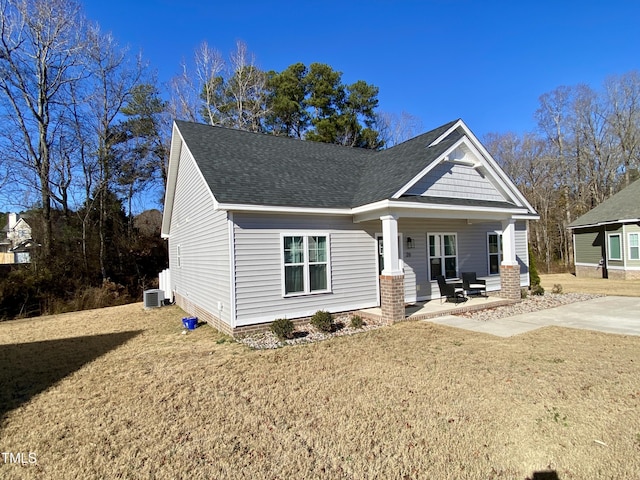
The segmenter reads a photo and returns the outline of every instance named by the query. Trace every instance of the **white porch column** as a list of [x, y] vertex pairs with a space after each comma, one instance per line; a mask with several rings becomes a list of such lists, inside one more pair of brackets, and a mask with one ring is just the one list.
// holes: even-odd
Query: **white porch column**
[[512, 219], [502, 220], [502, 247], [503, 259], [500, 266], [501, 286], [500, 296], [510, 299], [517, 300], [521, 299], [520, 282], [520, 268], [516, 259], [515, 244], [515, 220]]
[[502, 221], [502, 248], [503, 258], [501, 265], [513, 266], [518, 264], [516, 257], [515, 246], [515, 219], [507, 219]]
[[401, 270], [399, 260], [397, 215], [386, 215], [381, 217], [383, 236], [383, 246], [384, 268], [381, 275], [393, 276], [402, 275], [403, 271]]

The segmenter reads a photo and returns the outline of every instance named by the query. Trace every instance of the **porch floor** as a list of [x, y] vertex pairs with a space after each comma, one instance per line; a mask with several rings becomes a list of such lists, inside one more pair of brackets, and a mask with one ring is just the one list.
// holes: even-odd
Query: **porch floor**
[[[518, 301], [503, 298], [495, 296], [483, 297], [474, 297], [466, 297], [466, 301], [457, 303], [444, 301], [438, 299], [430, 300], [409, 305], [405, 307], [405, 319], [410, 320], [422, 320], [441, 316], [486, 309], [491, 308], [518, 303]], [[371, 319], [373, 321], [380, 321], [382, 316], [381, 308], [377, 307], [360, 310], [359, 313], [362, 317]]]

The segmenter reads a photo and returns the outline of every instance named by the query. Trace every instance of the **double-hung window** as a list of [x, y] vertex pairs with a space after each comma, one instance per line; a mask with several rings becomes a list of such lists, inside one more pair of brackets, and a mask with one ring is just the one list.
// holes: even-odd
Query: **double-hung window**
[[500, 264], [502, 261], [502, 234], [497, 232], [489, 232], [488, 235], [488, 253], [489, 271], [488, 269], [490, 275], [496, 275], [500, 273]]
[[629, 260], [640, 260], [640, 233], [628, 233], [629, 253]]
[[622, 260], [621, 241], [621, 234], [608, 234], [608, 260]]
[[283, 240], [283, 289], [284, 295], [304, 294], [326, 292], [330, 291], [329, 244], [327, 235], [284, 235]]
[[429, 244], [429, 258], [430, 276], [431, 280], [435, 280], [438, 275], [442, 275], [446, 278], [457, 278], [457, 237], [455, 233], [428, 234]]

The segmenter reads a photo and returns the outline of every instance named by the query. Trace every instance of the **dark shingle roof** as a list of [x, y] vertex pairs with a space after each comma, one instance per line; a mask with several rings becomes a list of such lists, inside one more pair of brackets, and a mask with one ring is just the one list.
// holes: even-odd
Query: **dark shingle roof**
[[339, 208], [351, 206], [353, 195], [357, 188], [365, 160], [374, 155], [371, 151], [313, 142], [192, 123], [176, 121], [178, 128], [210, 188], [219, 202], [255, 205]]
[[570, 228], [583, 226], [594, 225], [600, 223], [609, 223], [621, 220], [640, 219], [640, 179], [636, 181], [577, 219], [569, 225]]
[[464, 135], [464, 130], [459, 127], [436, 145], [429, 146], [455, 124], [455, 120], [387, 150], [377, 151], [345, 147], [180, 121], [175, 122], [211, 190], [219, 202], [235, 204], [331, 208], [349, 208], [388, 199]]

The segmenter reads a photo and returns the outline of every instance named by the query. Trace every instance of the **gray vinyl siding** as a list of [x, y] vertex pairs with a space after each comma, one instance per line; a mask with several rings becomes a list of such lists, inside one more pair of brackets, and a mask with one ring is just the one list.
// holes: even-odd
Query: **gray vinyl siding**
[[[377, 272], [375, 239], [348, 217], [332, 216], [273, 215], [242, 213], [236, 212], [233, 218], [234, 224], [236, 281], [235, 286], [237, 321], [238, 326], [272, 321], [281, 317], [294, 318], [309, 316], [321, 309], [335, 312], [376, 306], [378, 302], [377, 295]], [[330, 254], [331, 292], [285, 297], [282, 291], [282, 233], [295, 234], [326, 233], [329, 237]]]
[[504, 201], [506, 200], [490, 181], [488, 175], [482, 176], [476, 168], [444, 162], [435, 167], [405, 193], [412, 195], [447, 197], [451, 197], [453, 191], [456, 198], [472, 199], [496, 201]]
[[529, 286], [530, 282], [529, 275], [528, 237], [528, 230], [527, 221], [516, 222], [515, 229], [516, 255], [516, 259], [520, 267], [520, 274], [521, 286]]
[[[458, 260], [458, 274], [467, 271], [476, 272], [477, 276], [486, 280], [488, 290], [499, 290], [501, 286], [500, 275], [488, 276], [488, 254], [487, 233], [502, 230], [501, 222], [482, 222], [469, 225], [466, 221], [456, 220], [431, 220], [400, 218], [398, 228], [403, 237], [402, 254], [405, 277], [405, 302], [411, 302], [440, 296], [436, 281], [429, 281], [427, 235], [435, 233], [453, 233], [457, 234]], [[529, 282], [528, 270], [527, 229], [526, 221], [517, 221], [516, 226], [516, 256], [521, 272], [521, 286], [528, 286]], [[380, 223], [373, 221], [361, 224], [373, 237], [382, 230]], [[407, 248], [407, 237], [411, 237], [415, 246], [412, 250]]]
[[[205, 310], [232, 326], [230, 292], [229, 229], [226, 211], [215, 212], [213, 199], [187, 149], [183, 148], [180, 159], [170, 231], [169, 251], [172, 289]], [[177, 265], [177, 248], [180, 244], [181, 266]], [[223, 306], [220, 310], [218, 301]]]
[[578, 229], [574, 230], [575, 254], [575, 262], [585, 264], [598, 265], [602, 257], [604, 237], [602, 227], [598, 228]]

